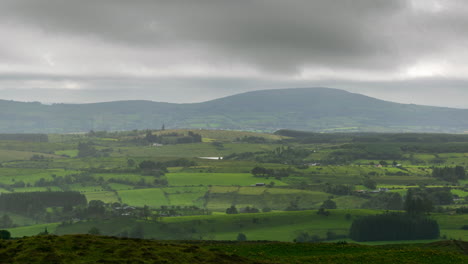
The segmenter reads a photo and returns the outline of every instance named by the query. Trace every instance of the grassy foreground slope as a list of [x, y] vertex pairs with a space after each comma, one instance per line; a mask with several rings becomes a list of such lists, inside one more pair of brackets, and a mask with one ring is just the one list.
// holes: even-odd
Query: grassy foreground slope
[[467, 253], [468, 243], [456, 241], [446, 241], [429, 244], [396, 245], [382, 246], [367, 246], [351, 244], [303, 243], [246, 242], [242, 243], [205, 242], [199, 243], [184, 242], [180, 244], [175, 242], [161, 242], [146, 240], [84, 235], [53, 236], [48, 235], [31, 237], [8, 241], [0, 241], [0, 256], [2, 263], [432, 263], [466, 263], [468, 259]]

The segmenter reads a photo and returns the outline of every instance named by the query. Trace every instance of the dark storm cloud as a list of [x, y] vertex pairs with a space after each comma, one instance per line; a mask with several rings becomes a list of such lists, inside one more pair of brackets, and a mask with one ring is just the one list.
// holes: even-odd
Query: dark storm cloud
[[82, 1], [44, 0], [7, 0], [4, 5], [2, 16], [11, 20], [36, 26], [45, 31], [54, 34], [72, 35], [76, 34], [132, 46], [146, 46], [146, 48], [156, 48], [164, 46], [184, 46], [197, 49], [202, 53], [211, 53], [214, 62], [229, 60], [235, 62], [251, 64], [264, 69], [283, 70], [292, 70], [306, 65], [343, 68], [350, 67], [358, 68], [393, 67], [409, 59], [407, 52], [401, 49], [397, 39], [388, 38], [389, 33], [394, 34], [406, 28], [392, 28], [398, 26], [408, 27], [394, 20], [408, 8], [405, 1], [372, 0], [320, 1], [285, 1], [275, 0], [235, 1], [204, 0], [198, 1], [108, 1], [86, 0]]

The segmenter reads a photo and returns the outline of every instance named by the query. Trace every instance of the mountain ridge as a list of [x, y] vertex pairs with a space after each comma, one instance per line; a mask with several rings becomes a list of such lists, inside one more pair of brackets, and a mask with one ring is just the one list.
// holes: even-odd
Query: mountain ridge
[[91, 130], [113, 130], [158, 129], [164, 124], [168, 128], [194, 128], [229, 129], [263, 131], [271, 132], [280, 129], [291, 129], [324, 132], [353, 132], [360, 131], [383, 132], [432, 132], [463, 133], [468, 131], [468, 109], [464, 109], [396, 103], [342, 90], [331, 88], [318, 87], [316, 88], [296, 88], [252, 91], [198, 103], [188, 103], [182, 104], [141, 100], [130, 100], [80, 104], [55, 104], [47, 105], [36, 102], [27, 103], [12, 101], [0, 100], [0, 133], [56, 133], [85, 132]]

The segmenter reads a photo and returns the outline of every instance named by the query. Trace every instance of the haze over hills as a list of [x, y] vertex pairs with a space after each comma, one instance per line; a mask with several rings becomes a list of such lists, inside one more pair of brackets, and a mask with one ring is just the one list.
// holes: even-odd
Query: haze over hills
[[122, 101], [86, 104], [61, 104], [45, 105], [37, 102], [28, 103], [0, 100], [0, 133], [60, 133], [110, 130], [159, 129], [164, 123], [166, 128], [203, 128], [272, 131], [285, 128], [290, 129], [325, 132], [373, 131], [378, 132], [441, 132], [462, 133], [468, 130], [468, 109], [460, 109], [393, 103], [336, 89], [324, 88], [299, 88], [295, 89], [262, 90], [239, 94], [201, 103], [181, 104], [146, 101]]

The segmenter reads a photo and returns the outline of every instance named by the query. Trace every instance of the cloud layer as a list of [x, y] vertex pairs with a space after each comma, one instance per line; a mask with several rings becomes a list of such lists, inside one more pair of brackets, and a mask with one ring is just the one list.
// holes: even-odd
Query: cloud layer
[[[453, 0], [344, 0], [340, 1], [274, 0], [230, 1], [226, 0], [168, 1], [137, 0], [133, 1], [103, 0], [64, 1], [60, 0], [3, 0], [0, 4], [0, 87], [4, 98], [47, 101], [102, 101], [118, 99], [147, 99], [185, 102], [209, 99], [219, 96], [255, 89], [313, 86], [328, 84], [369, 94], [381, 94], [383, 99], [403, 98], [406, 93], [411, 97], [424, 91], [422, 85], [461, 96], [468, 71], [468, 2]], [[461, 105], [449, 101], [437, 102], [438, 97], [414, 102], [456, 106]], [[51, 100], [38, 99], [39, 89], [57, 95]], [[21, 95], [27, 89], [29, 96]]]

